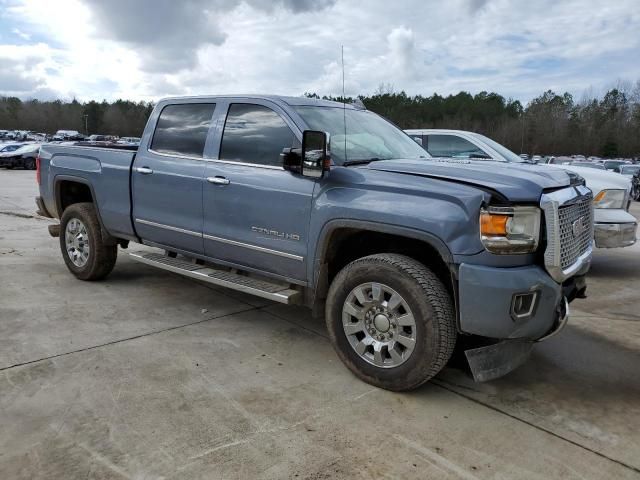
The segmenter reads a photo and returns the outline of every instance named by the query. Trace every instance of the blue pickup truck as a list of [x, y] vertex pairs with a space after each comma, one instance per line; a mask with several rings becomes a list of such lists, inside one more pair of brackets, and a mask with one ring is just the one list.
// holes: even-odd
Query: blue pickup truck
[[40, 214], [61, 219], [49, 228], [52, 236], [58, 236], [63, 258], [70, 272], [82, 281], [104, 279], [115, 266], [118, 250], [134, 242], [157, 248], [129, 253], [131, 259], [172, 272], [288, 304], [308, 305], [315, 316], [324, 316], [332, 344], [343, 363], [362, 380], [395, 391], [414, 389], [436, 375], [447, 363], [457, 345], [463, 349], [475, 380], [486, 381], [511, 371], [526, 359], [534, 343], [557, 333], [568, 320], [568, 302], [584, 296], [592, 252], [593, 224], [592, 193], [577, 174], [525, 164], [500, 164], [488, 169], [476, 162], [445, 162], [432, 157], [406, 134], [385, 119], [359, 106], [311, 99], [273, 96], [208, 96], [160, 100], [150, 117], [139, 146], [44, 145], [36, 162], [40, 192], [36, 200]]

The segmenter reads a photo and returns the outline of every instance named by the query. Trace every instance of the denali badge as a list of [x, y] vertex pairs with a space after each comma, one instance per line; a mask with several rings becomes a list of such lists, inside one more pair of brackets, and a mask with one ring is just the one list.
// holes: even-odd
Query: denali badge
[[260, 227], [252, 226], [251, 229], [253, 232], [262, 234], [276, 237], [284, 239], [298, 241], [300, 240], [300, 236], [297, 234], [281, 232], [271, 229], [264, 228]]
[[581, 216], [576, 220], [572, 223], [572, 229], [573, 237], [575, 238], [581, 235], [587, 228], [587, 226], [585, 216]]

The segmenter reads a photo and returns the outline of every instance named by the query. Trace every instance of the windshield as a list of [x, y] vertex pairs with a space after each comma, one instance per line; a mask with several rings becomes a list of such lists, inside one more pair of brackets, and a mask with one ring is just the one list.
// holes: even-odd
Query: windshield
[[621, 166], [620, 169], [620, 173], [628, 175], [633, 175], [639, 171], [640, 171], [640, 165], [634, 165], [632, 166]]
[[0, 151], [3, 152], [12, 152], [16, 150], [22, 146], [23, 145], [7, 145], [9, 146], [1, 147], [0, 146]]
[[481, 140], [490, 147], [504, 157], [505, 160], [509, 162], [520, 163], [526, 163], [522, 158], [502, 145], [487, 137], [481, 134], [473, 133], [472, 135]]
[[614, 160], [612, 161], [605, 161], [604, 164], [605, 168], [610, 169], [616, 168], [624, 164], [624, 161], [620, 161]]
[[[429, 154], [419, 145], [402, 131], [376, 114], [365, 110], [344, 109], [336, 107], [300, 106], [295, 108], [297, 112], [311, 129], [323, 131], [330, 133], [331, 157], [334, 163], [340, 165], [346, 163], [369, 160], [407, 159], [429, 158]], [[345, 119], [346, 121], [346, 137], [345, 134]]]

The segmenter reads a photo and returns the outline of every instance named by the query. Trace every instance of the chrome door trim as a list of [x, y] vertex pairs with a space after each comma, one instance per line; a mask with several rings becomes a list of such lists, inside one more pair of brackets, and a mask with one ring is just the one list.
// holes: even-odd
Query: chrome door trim
[[224, 160], [209, 158], [192, 156], [176, 154], [169, 154], [156, 151], [148, 147], [147, 151], [155, 155], [171, 158], [175, 158], [193, 160], [226, 164], [253, 167], [265, 169], [280, 170], [285, 171], [282, 166], [271, 165], [267, 165], [251, 163], [236, 161]]
[[146, 225], [164, 229], [181, 233], [198, 237], [202, 237], [201, 233], [188, 230], [180, 228], [158, 223], [146, 220], [136, 218], [135, 221], [138, 223]]
[[205, 234], [203, 234], [203, 238], [210, 240], [228, 244], [241, 247], [250, 249], [261, 252], [280, 256], [298, 261], [303, 261], [304, 257], [286, 252], [271, 249], [264, 247], [254, 245], [214, 236]]
[[148, 147], [147, 151], [156, 155], [165, 157], [187, 159], [192, 160], [205, 161], [206, 159], [202, 157], [193, 156], [177, 154], [169, 154], [156, 151]]
[[237, 161], [224, 160], [216, 159], [210, 159], [208, 158], [204, 160], [210, 162], [226, 164], [233, 165], [253, 167], [265, 169], [278, 170], [284, 171], [284, 168], [282, 166], [270, 165], [257, 164]]

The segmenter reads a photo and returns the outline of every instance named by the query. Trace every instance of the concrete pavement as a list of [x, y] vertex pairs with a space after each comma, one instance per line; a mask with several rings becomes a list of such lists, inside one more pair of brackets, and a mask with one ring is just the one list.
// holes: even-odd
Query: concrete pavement
[[[32, 172], [0, 170], [0, 478], [138, 478], [608, 478], [640, 478], [640, 319], [637, 290], [640, 279], [640, 247], [597, 252], [589, 282], [589, 299], [572, 303], [573, 315], [567, 328], [558, 336], [538, 346], [528, 363], [503, 379], [485, 384], [474, 384], [462, 369], [448, 367], [433, 382], [413, 393], [399, 394], [376, 389], [355, 379], [333, 354], [323, 323], [312, 320], [305, 309], [279, 305], [223, 289], [209, 286], [129, 261], [122, 249], [114, 272], [105, 282], [80, 282], [69, 274], [61, 258], [57, 241], [46, 233], [47, 220], [34, 217], [33, 198], [37, 191]], [[633, 211], [640, 216], [637, 202]]]

